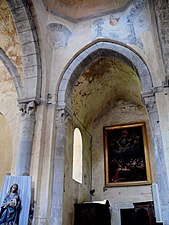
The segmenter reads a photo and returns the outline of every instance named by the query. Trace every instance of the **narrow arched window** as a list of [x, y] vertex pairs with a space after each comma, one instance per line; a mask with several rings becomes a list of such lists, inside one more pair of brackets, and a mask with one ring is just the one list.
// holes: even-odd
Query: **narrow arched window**
[[73, 165], [72, 178], [76, 181], [80, 183], [82, 183], [82, 136], [80, 130], [77, 128], [76, 127], [74, 131], [73, 146]]

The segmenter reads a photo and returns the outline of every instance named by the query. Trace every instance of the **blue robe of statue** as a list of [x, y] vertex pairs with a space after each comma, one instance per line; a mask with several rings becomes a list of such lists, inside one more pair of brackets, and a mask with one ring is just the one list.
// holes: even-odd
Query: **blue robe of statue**
[[20, 210], [20, 199], [18, 193], [13, 193], [15, 194], [10, 194], [6, 196], [3, 202], [1, 207], [0, 220], [0, 224], [9, 225], [18, 225], [19, 214]]

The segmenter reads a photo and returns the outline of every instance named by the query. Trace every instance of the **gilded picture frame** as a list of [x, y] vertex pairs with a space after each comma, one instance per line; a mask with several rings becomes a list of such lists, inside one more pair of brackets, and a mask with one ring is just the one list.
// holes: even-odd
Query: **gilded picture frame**
[[103, 127], [104, 139], [104, 144], [105, 166], [105, 187], [119, 186], [140, 185], [151, 184], [151, 177], [149, 157], [148, 148], [148, 142], [145, 123], [142, 122], [133, 124]]

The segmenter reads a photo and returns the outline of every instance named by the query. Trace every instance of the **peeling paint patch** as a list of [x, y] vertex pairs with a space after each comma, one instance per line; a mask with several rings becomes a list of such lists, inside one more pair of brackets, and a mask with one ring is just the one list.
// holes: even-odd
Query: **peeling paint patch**
[[14, 86], [13, 81], [6, 68], [0, 60], [0, 91], [1, 95], [5, 94], [5, 96], [13, 96], [13, 95], [15, 96], [16, 95], [16, 91]]
[[107, 111], [109, 107], [115, 105], [117, 100], [124, 100], [127, 102], [131, 102], [131, 107], [125, 109], [123, 108], [120, 110], [124, 112], [132, 109], [132, 104], [139, 105], [141, 104], [141, 99], [140, 95], [141, 87], [140, 81], [138, 77], [135, 72], [128, 66], [124, 63], [115, 59], [102, 58], [98, 60], [86, 69], [82, 75], [78, 79], [75, 84], [72, 95], [72, 104], [74, 113], [80, 120], [86, 124], [90, 123], [106, 111]]
[[7, 55], [12, 61], [18, 69], [22, 75], [23, 72], [23, 67], [22, 63], [21, 50], [14, 22], [13, 21], [12, 16], [9, 9], [7, 4], [5, 0], [1, 0], [0, 3], [0, 22], [1, 20], [0, 27], [0, 47], [4, 50]]

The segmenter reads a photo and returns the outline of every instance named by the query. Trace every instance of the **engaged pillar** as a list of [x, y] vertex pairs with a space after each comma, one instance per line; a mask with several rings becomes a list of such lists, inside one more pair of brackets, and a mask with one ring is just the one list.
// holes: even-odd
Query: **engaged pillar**
[[20, 136], [19, 149], [17, 162], [16, 169], [16, 175], [19, 176], [28, 176], [30, 171], [30, 167], [32, 148], [33, 139], [35, 120], [35, 105], [34, 101], [31, 101], [31, 102], [19, 104], [19, 110], [22, 112], [21, 117], [21, 125]]

